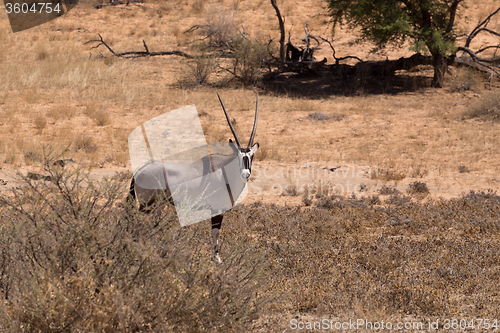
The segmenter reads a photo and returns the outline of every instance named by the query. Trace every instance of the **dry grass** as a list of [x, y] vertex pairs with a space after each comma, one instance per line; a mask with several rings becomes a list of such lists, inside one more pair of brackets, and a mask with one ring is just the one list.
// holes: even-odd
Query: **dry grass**
[[219, 331], [258, 331], [266, 327], [283, 332], [296, 315], [314, 318], [329, 316], [342, 320], [355, 314], [377, 320], [398, 321], [404, 318], [442, 318], [450, 316], [496, 318], [499, 300], [497, 292], [500, 229], [498, 209], [500, 198], [494, 191], [470, 192], [452, 200], [432, 199], [423, 202], [395, 194], [383, 202], [377, 197], [310, 196], [307, 208], [257, 203], [240, 206], [225, 214], [221, 250], [225, 264], [215, 267], [210, 258], [210, 236], [203, 222], [180, 230], [170, 208], [156, 217], [142, 214], [122, 201], [127, 192], [121, 181], [130, 175], [99, 183], [90, 181], [87, 174], [77, 170], [52, 167], [51, 158], [42, 158], [42, 175], [51, 181], [37, 180], [21, 177], [23, 188], [0, 198], [0, 219], [16, 223], [1, 223], [0, 243], [2, 247], [0, 291], [5, 299], [0, 308], [0, 329], [13, 332], [22, 327], [43, 331], [55, 326], [93, 332], [106, 330], [121, 331], [140, 329], [147, 331]]
[[500, 93], [496, 92], [486, 94], [482, 99], [478, 101], [468, 110], [463, 113], [463, 117], [467, 119], [478, 118], [479, 120], [500, 121]]
[[[222, 329], [240, 330], [261, 314], [268, 297], [263, 293], [255, 294], [263, 280], [263, 271], [266, 267], [262, 254], [255, 257], [256, 246], [245, 244], [245, 238], [234, 238], [224, 244], [225, 264], [217, 268], [211, 260], [207, 225], [199, 224], [181, 230], [171, 210], [155, 218], [139, 213], [136, 209], [121, 202], [125, 192], [121, 181], [91, 182], [85, 172], [54, 168], [49, 158], [43, 163], [44, 180], [34, 180], [22, 176], [22, 190], [16, 190], [6, 197], [0, 197], [2, 234], [0, 241], [4, 250], [0, 264], [2, 275], [0, 289], [3, 299], [0, 312], [0, 330], [12, 332], [25, 329], [33, 331], [49, 331], [54, 327], [91, 332], [140, 330], [151, 332], [167, 331], [214, 332]], [[16, 223], [4, 223], [8, 220]]]
[[45, 128], [47, 124], [46, 117], [44, 116], [38, 116], [34, 119], [33, 123], [35, 128], [38, 132], [40, 132]]
[[[260, 109], [256, 140], [262, 145], [254, 159], [273, 171], [277, 165], [312, 162], [328, 167], [350, 164], [375, 168], [380, 171], [358, 181], [369, 185], [365, 194], [347, 198], [331, 193], [302, 192], [302, 196], [264, 197], [265, 202], [239, 207], [224, 217], [222, 256], [229, 258], [228, 269], [216, 270], [211, 265], [208, 227], [180, 230], [176, 227], [151, 235], [151, 219], [119, 206], [116, 200], [106, 207], [109, 185], [93, 189], [76, 201], [82, 205], [70, 206], [49, 183], [41, 183], [48, 199], [18, 193], [20, 202], [30, 202], [31, 207], [41, 207], [39, 229], [33, 229], [32, 221], [1, 204], [0, 219], [19, 220], [19, 224], [1, 223], [0, 289], [9, 299], [0, 304], [0, 331], [49, 331], [55, 326], [67, 331], [284, 331], [292, 315], [350, 317], [363, 315], [375, 319], [399, 319], [403, 317], [498, 317], [498, 198], [496, 194], [479, 189], [499, 188], [500, 160], [500, 126], [496, 114], [498, 82], [493, 82], [492, 95], [487, 94], [490, 82], [467, 71], [456, 71], [454, 76], [447, 76], [447, 89], [433, 90], [425, 87], [433, 72], [425, 69], [414, 74], [428, 77], [406, 81], [400, 91], [372, 91], [362, 83], [353, 92], [317, 94], [325, 82], [297, 82], [298, 88], [265, 92], [259, 87]], [[176, 49], [193, 52], [190, 43], [200, 35], [182, 33], [195, 24], [210, 24], [218, 34], [209, 43], [217, 44], [244, 28], [251, 35], [278, 38], [276, 17], [267, 0], [244, 4], [237, 1], [204, 2], [200, 1], [146, 2], [139, 11], [121, 6], [96, 10], [87, 1], [51, 23], [16, 34], [10, 33], [7, 19], [0, 22], [0, 167], [2, 171], [37, 166], [41, 145], [50, 143], [61, 150], [73, 143], [67, 154], [79, 163], [103, 166], [128, 164], [128, 134], [141, 123], [176, 108], [193, 104], [206, 115], [200, 118], [208, 141], [227, 141], [231, 136], [215, 93], [220, 93], [243, 141], [247, 142], [253, 121], [255, 93], [234, 82], [218, 86], [179, 86], [177, 81], [186, 71], [185, 63], [174, 57], [128, 60], [113, 58], [106, 49], [95, 50], [82, 43], [101, 33], [116, 51], [142, 50], [142, 38], [152, 51]], [[293, 42], [299, 44], [305, 20], [318, 35], [330, 30], [321, 18], [323, 11], [321, 2], [297, 3], [288, 1], [281, 4]], [[369, 45], [350, 43], [356, 36], [337, 30], [335, 44], [339, 57], [355, 54], [366, 60], [393, 59], [410, 55], [405, 49], [384, 50], [371, 55]], [[258, 266], [267, 278], [250, 280], [240, 299], [237, 270], [240, 263], [255, 264], [264, 257], [268, 267]], [[278, 295], [284, 297], [262, 309], [251, 308], [260, 318], [238, 312], [243, 300]], [[416, 179], [432, 191], [423, 201], [418, 194], [401, 195]], [[490, 2], [469, 3], [471, 22], [485, 15]], [[343, 115], [336, 121], [307, 121], [311, 113], [328, 116]], [[180, 255], [167, 262], [162, 254], [179, 245]], [[274, 205], [285, 200], [300, 202], [300, 207]], [[49, 213], [47, 203], [57, 203], [60, 215]], [[324, 48], [317, 56], [331, 61], [331, 50]], [[218, 305], [229, 317], [211, 311], [212, 305]], [[342, 80], [328, 83], [342, 92]], [[205, 78], [208, 83], [218, 82], [217, 74]], [[458, 193], [472, 189], [476, 191], [456, 198]], [[380, 192], [371, 182], [386, 185]], [[75, 216], [71, 207], [86, 213]], [[35, 254], [44, 265], [34, 265]], [[105, 209], [101, 218], [94, 209]], [[442, 194], [455, 199], [436, 199]], [[252, 67], [246, 76], [253, 81]], [[94, 208], [89, 200], [97, 197]], [[67, 226], [58, 218], [70, 220]]]

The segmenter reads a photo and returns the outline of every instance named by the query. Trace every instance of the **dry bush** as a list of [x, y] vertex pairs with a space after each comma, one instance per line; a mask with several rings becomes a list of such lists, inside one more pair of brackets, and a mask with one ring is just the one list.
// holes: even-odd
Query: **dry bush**
[[107, 113], [101, 110], [97, 111], [93, 114], [93, 119], [98, 126], [105, 126], [109, 124], [110, 124], [110, 119]]
[[459, 173], [469, 173], [470, 171], [470, 169], [464, 165], [460, 165], [458, 168]]
[[255, 84], [266, 70], [266, 64], [270, 56], [266, 43], [260, 40], [250, 40], [239, 36], [232, 44], [234, 51], [230, 72], [245, 85], [251, 85]]
[[41, 49], [37, 50], [36, 56], [36, 60], [41, 61], [45, 60], [46, 59], [50, 56], [45, 48], [39, 48]]
[[213, 59], [209, 56], [199, 56], [185, 62], [186, 64], [187, 70], [183, 71], [182, 76], [178, 79], [178, 83], [181, 87], [188, 88], [195, 86], [208, 84], [210, 76], [215, 73], [215, 63]]
[[[257, 203], [240, 210], [262, 247], [268, 248], [272, 274], [267, 282], [270, 288], [283, 295], [286, 300], [280, 308], [282, 314], [299, 313], [317, 317], [321, 308], [342, 318], [354, 313], [373, 313], [374, 309], [381, 310], [380, 316], [386, 318], [400, 318], [401, 314], [415, 316], [475, 315], [496, 313], [496, 303], [492, 301], [496, 294], [497, 267], [494, 263], [499, 260], [498, 224], [499, 210], [487, 211], [500, 203], [500, 198], [492, 191], [468, 194], [458, 199], [433, 201], [422, 203], [403, 202], [389, 205], [369, 205], [368, 202], [377, 202], [376, 197], [360, 199], [337, 197], [329, 198], [329, 209], [311, 207], [305, 210], [295, 207], [282, 207]], [[450, 229], [458, 229], [458, 233], [449, 236]], [[486, 238], [477, 238], [480, 232]], [[481, 308], [465, 305], [476, 304]]]
[[228, 11], [219, 7], [211, 7], [207, 13], [206, 23], [199, 26], [198, 33], [207, 38], [208, 46], [213, 47], [227, 47], [233, 42], [234, 36], [238, 34], [238, 29], [236, 19], [236, 11]]
[[493, 92], [488, 94], [478, 101], [462, 114], [463, 119], [470, 119], [477, 118], [480, 120], [485, 120], [500, 121], [500, 93], [496, 92]]
[[281, 194], [283, 196], [299, 196], [300, 194], [300, 190], [294, 185], [290, 184], [286, 186]]
[[74, 140], [73, 141], [73, 147], [74, 147], [76, 151], [83, 150], [84, 150], [88, 153], [96, 152], [97, 148], [97, 147], [94, 143], [94, 142], [93, 138], [87, 135], [83, 134], [76, 136]]
[[453, 74], [449, 82], [449, 88], [451, 92], [461, 92], [475, 89], [479, 86], [479, 82], [480, 78], [476, 70], [468, 68], [458, 68]]
[[397, 188], [390, 186], [383, 185], [378, 191], [380, 195], [397, 195], [401, 193]]
[[51, 118], [55, 121], [62, 119], [70, 120], [76, 113], [76, 109], [73, 107], [65, 105], [61, 105], [57, 106], [52, 106], [46, 114], [47, 117]]
[[[380, 205], [376, 197], [364, 198], [335, 196], [327, 197], [326, 205], [306, 208], [257, 203], [240, 205], [225, 214], [221, 249], [225, 262], [216, 268], [210, 260], [210, 237], [203, 223], [180, 229], [171, 210], [158, 217], [143, 215], [130, 205], [118, 205], [126, 191], [122, 182], [106, 181], [99, 184], [90, 181], [85, 173], [52, 169], [46, 162], [44, 173], [51, 176], [52, 182], [34, 181], [21, 177], [25, 185], [10, 196], [0, 197], [0, 291], [4, 298], [0, 310], [0, 330], [5, 331], [51, 331], [54, 326], [67, 331], [152, 331], [257, 331], [265, 318], [289, 318], [290, 314], [320, 315], [321, 310], [347, 318], [354, 313], [371, 314], [375, 311], [386, 320], [399, 320], [402, 315], [418, 318], [459, 316], [491, 319], [499, 312], [496, 301], [500, 254], [500, 210], [500, 197], [493, 191], [471, 192], [451, 200], [429, 200], [424, 203], [407, 200]], [[290, 319], [281, 321], [271, 327], [284, 331]], [[259, 305], [270, 298], [278, 302], [271, 308]]]
[[169, 210], [156, 217], [140, 213], [137, 208], [121, 202], [127, 191], [122, 182], [105, 180], [99, 183], [89, 180], [89, 174], [78, 170], [54, 168], [49, 157], [43, 163], [43, 173], [50, 176], [51, 181], [32, 180], [19, 174], [22, 188], [0, 198], [0, 294], [3, 298], [0, 314], [0, 330], [4, 332], [51, 332], [55, 331], [74, 332], [200, 332], [241, 331], [264, 310], [265, 294], [261, 287], [263, 281], [264, 253], [247, 242], [245, 235], [237, 234], [223, 246], [224, 264], [218, 267], [212, 262], [210, 240], [207, 224], [200, 223], [181, 229], [173, 212]]
[[412, 194], [423, 194], [425, 195], [429, 194], [429, 190], [426, 183], [416, 181], [414, 182], [409, 184], [409, 188], [407, 189], [407, 193]]
[[428, 175], [429, 171], [425, 168], [419, 165], [420, 166], [418, 166], [412, 170], [412, 172], [410, 176], [412, 178], [422, 178]]

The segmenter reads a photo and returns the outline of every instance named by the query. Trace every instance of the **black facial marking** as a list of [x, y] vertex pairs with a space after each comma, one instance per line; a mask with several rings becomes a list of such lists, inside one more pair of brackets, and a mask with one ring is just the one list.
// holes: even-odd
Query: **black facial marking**
[[248, 156], [243, 156], [243, 161], [244, 167], [245, 169], [249, 169], [250, 171], [250, 164]]

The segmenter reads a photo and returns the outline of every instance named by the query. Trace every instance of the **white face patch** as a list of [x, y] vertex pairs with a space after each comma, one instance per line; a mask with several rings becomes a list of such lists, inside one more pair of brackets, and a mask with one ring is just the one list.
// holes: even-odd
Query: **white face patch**
[[251, 166], [252, 162], [253, 154], [251, 151], [247, 153], [244, 153], [240, 151], [239, 155], [238, 153], [239, 158], [241, 174], [242, 179], [246, 182], [250, 178], [251, 174]]
[[241, 175], [242, 179], [246, 182], [250, 178], [251, 174], [251, 169], [252, 165], [253, 157], [259, 146], [257, 142], [253, 147], [239, 150], [238, 153], [239, 160], [240, 164]]

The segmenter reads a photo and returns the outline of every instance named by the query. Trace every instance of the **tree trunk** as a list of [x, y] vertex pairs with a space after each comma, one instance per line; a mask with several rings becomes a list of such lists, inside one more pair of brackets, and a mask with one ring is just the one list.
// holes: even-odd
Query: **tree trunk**
[[438, 54], [433, 55], [434, 63], [434, 75], [433, 80], [431, 86], [437, 88], [442, 88], [444, 84], [444, 76], [446, 72], [447, 68], [447, 61], [444, 55], [440, 53], [436, 53]]
[[284, 70], [285, 62], [285, 33], [284, 22], [276, 2], [276, 0], [271, 0], [271, 3], [275, 10], [278, 18], [279, 23], [280, 35], [280, 70], [282, 71]]

